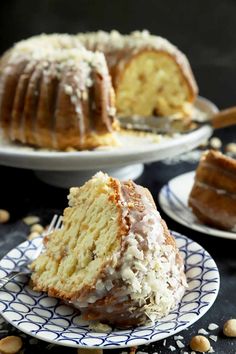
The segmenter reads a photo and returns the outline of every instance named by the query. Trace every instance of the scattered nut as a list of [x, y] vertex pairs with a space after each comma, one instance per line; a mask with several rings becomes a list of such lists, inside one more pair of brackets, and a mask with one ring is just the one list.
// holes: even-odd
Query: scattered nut
[[8, 211], [3, 209], [0, 209], [0, 223], [5, 223], [10, 219], [10, 215]]
[[231, 319], [227, 321], [226, 321], [223, 327], [223, 333], [228, 337], [236, 337], [236, 319]]
[[28, 225], [32, 225], [38, 223], [40, 220], [38, 216], [28, 216], [24, 218], [23, 217], [23, 222]]
[[222, 141], [217, 137], [212, 137], [209, 142], [209, 143], [211, 147], [212, 148], [216, 150], [220, 149], [222, 146]]
[[14, 354], [18, 352], [21, 348], [23, 344], [21, 338], [17, 336], [8, 336], [0, 340], [0, 352], [4, 354]]
[[231, 143], [227, 144], [225, 148], [226, 152], [227, 152], [231, 153], [236, 154], [236, 143]]
[[40, 234], [37, 232], [32, 232], [28, 235], [27, 239], [30, 240], [32, 240], [39, 236]]
[[67, 147], [65, 151], [68, 152], [75, 152], [79, 150], [74, 149], [76, 148], [71, 147]]
[[41, 234], [44, 230], [43, 226], [39, 224], [35, 224], [33, 225], [32, 225], [30, 230], [32, 231], [30, 232], [37, 232], [37, 233]]
[[207, 352], [210, 348], [210, 344], [209, 340], [205, 337], [201, 335], [193, 336], [190, 342], [190, 348], [195, 351], [202, 352], [200, 353]]
[[130, 350], [129, 354], [136, 354], [136, 352], [138, 348], [137, 346], [133, 346], [135, 347], [131, 347]]
[[101, 349], [90, 349], [80, 348], [78, 349], [77, 350], [77, 354], [103, 354], [103, 350]]

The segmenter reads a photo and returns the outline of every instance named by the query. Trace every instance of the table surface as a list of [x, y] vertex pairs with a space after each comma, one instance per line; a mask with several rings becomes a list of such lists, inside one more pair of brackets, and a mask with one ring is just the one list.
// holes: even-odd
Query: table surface
[[[218, 336], [217, 343], [210, 341], [216, 353], [226, 353], [231, 354], [236, 353], [236, 339], [225, 338], [222, 332], [223, 323], [230, 318], [236, 318], [236, 241], [219, 238], [196, 232], [173, 221], [161, 211], [157, 199], [158, 193], [162, 186], [175, 176], [195, 169], [197, 163], [190, 160], [181, 159], [179, 161], [151, 163], [145, 166], [144, 173], [136, 182], [149, 188], [163, 217], [166, 221], [170, 229], [177, 231], [191, 238], [201, 244], [212, 256], [216, 262], [220, 272], [221, 282], [219, 294], [214, 304], [208, 312], [198, 321], [187, 329], [179, 333], [185, 339], [181, 341], [187, 345], [183, 350], [178, 349], [174, 337], [169, 337], [166, 342], [166, 346], [160, 341], [147, 346], [138, 347], [140, 351], [151, 353], [170, 353], [169, 345], [176, 346], [176, 353], [191, 352], [188, 346], [191, 337], [196, 334], [201, 327], [207, 330], [208, 324], [213, 323], [220, 325], [218, 329], [211, 333]], [[11, 217], [9, 223], [0, 225], [0, 258], [16, 245], [24, 241], [29, 233], [29, 227], [22, 222], [22, 218], [28, 215], [38, 215], [42, 225], [47, 225], [54, 213], [61, 213], [67, 202], [67, 190], [51, 187], [38, 180], [31, 171], [5, 167], [1, 166], [0, 170], [1, 182], [1, 197], [0, 208], [9, 210]], [[19, 332], [0, 318], [0, 339], [10, 334], [15, 334], [23, 336], [25, 353], [40, 353], [50, 351], [50, 353], [76, 353], [76, 349], [54, 346], [48, 343], [36, 340]], [[234, 140], [236, 130], [228, 128], [218, 132], [219, 137], [226, 143]], [[129, 351], [128, 347], [127, 350], [113, 350], [113, 352]]]

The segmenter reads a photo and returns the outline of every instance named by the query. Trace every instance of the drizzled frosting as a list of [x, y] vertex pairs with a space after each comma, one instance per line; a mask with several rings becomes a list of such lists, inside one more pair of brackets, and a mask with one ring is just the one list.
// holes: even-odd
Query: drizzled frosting
[[[132, 317], [142, 317], [144, 323], [149, 319], [153, 321], [167, 314], [183, 296], [186, 285], [182, 261], [178, 262], [177, 249], [174, 244], [167, 244], [166, 239], [165, 231], [162, 224], [161, 217], [150, 198], [146, 194], [144, 189], [130, 182], [132, 185], [121, 182], [121, 194], [119, 202], [123, 212], [122, 213], [123, 220], [129, 227], [128, 233], [124, 235], [121, 241], [121, 247], [108, 261], [108, 265], [102, 277], [96, 281], [95, 289], [85, 298], [78, 298], [72, 303], [82, 311], [92, 304], [96, 307], [96, 302], [109, 294], [115, 298], [114, 304], [110, 304], [103, 308], [103, 312], [110, 313], [114, 311], [115, 306], [120, 303], [129, 302], [128, 311], [128, 315]], [[122, 312], [120, 316], [126, 316]]]

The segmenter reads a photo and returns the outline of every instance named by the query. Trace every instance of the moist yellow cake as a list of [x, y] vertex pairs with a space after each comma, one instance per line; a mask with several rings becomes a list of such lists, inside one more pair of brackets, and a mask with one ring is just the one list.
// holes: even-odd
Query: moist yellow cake
[[57, 297], [74, 306], [80, 310], [84, 319], [101, 321], [101, 322], [124, 327], [143, 324], [149, 320], [153, 321], [168, 314], [171, 309], [179, 302], [185, 290], [186, 284], [183, 261], [180, 255], [174, 239], [170, 234], [165, 223], [158, 212], [149, 191], [131, 181], [121, 182], [103, 173], [99, 172], [83, 186], [79, 188], [71, 188], [69, 196], [69, 207], [65, 209], [62, 229], [55, 231], [44, 240], [46, 249], [32, 264], [32, 279], [35, 290], [44, 291], [51, 296]]
[[116, 95], [116, 104], [118, 116], [128, 116], [132, 115], [149, 116], [173, 116], [185, 119], [191, 115], [192, 111], [192, 104], [194, 103], [198, 90], [190, 65], [186, 57], [183, 53], [167, 40], [159, 36], [152, 35], [146, 30], [142, 31], [135, 31], [128, 35], [123, 35], [116, 31], [108, 33], [103, 31], [81, 34], [77, 36], [80, 42], [88, 49], [94, 51], [101, 51], [105, 54], [115, 91]]
[[189, 205], [192, 209], [193, 212], [202, 222], [219, 228], [231, 230], [236, 230], [236, 162], [235, 160], [216, 151], [211, 150], [204, 153], [196, 170], [195, 181], [188, 200]]
[[[110, 33], [99, 31], [100, 32], [73, 35], [57, 34], [36, 36], [17, 43], [3, 55], [0, 61], [0, 125], [6, 137], [11, 140], [39, 147], [63, 150], [70, 147], [78, 149], [88, 149], [103, 145], [113, 145], [117, 143], [113, 133], [117, 126], [114, 122], [115, 112], [120, 116], [171, 116], [188, 121], [191, 117], [192, 107], [197, 94], [197, 87], [187, 58], [178, 49], [165, 39], [151, 35], [147, 31], [139, 32], [134, 32], [129, 35], [122, 35], [115, 30]], [[116, 104], [114, 95], [113, 86], [116, 94]]]

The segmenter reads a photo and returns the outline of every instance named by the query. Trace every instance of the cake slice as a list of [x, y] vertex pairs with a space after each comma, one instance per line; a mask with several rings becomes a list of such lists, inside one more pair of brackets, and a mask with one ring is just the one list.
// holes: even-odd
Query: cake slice
[[186, 285], [183, 260], [180, 255], [174, 239], [170, 234], [165, 223], [160, 216], [149, 191], [131, 181], [121, 182], [100, 172], [79, 188], [71, 188], [69, 196], [69, 207], [65, 209], [62, 229], [55, 231], [44, 239], [46, 249], [32, 264], [32, 279], [35, 290], [44, 291], [50, 295], [61, 299], [71, 304], [80, 310], [84, 319], [94, 320], [122, 327], [144, 324], [149, 320], [153, 321], [168, 314], [171, 309], [179, 302], [183, 295]]
[[220, 228], [230, 230], [236, 230], [236, 161], [232, 158], [228, 157], [217, 151], [209, 150], [203, 154], [197, 169], [195, 177], [195, 181], [188, 200], [189, 205], [192, 209], [193, 213], [204, 223]]

